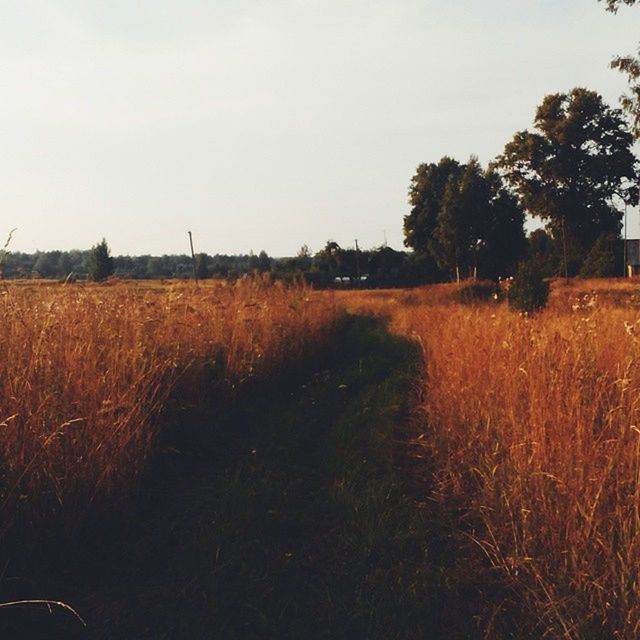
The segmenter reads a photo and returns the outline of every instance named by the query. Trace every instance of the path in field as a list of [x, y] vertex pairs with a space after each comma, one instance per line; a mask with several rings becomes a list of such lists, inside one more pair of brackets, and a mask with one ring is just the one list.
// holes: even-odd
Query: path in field
[[221, 419], [218, 415], [212, 437], [165, 456], [164, 469], [134, 523], [103, 534], [104, 539], [79, 557], [80, 572], [67, 576], [69, 599], [86, 619], [89, 629], [76, 635], [66, 625], [64, 637], [148, 639], [360, 639], [427, 638], [436, 640], [475, 637], [471, 612], [477, 590], [467, 583], [446, 528], [434, 520], [432, 509], [419, 506], [414, 474], [424, 472], [417, 464], [406, 465], [407, 412], [412, 386], [417, 379], [415, 346], [389, 334], [381, 321], [358, 317], [347, 320], [327, 361], [333, 363], [268, 396], [247, 398]]

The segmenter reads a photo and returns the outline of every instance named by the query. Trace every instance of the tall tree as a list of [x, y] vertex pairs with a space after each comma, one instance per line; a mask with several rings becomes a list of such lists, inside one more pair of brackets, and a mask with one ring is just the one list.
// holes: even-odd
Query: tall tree
[[565, 274], [576, 273], [584, 257], [600, 235], [620, 233], [623, 201], [632, 204], [637, 203], [637, 162], [632, 150], [633, 138], [621, 111], [608, 107], [598, 93], [582, 88], [575, 88], [569, 93], [547, 95], [537, 110], [534, 122], [537, 132], [519, 131], [494, 163], [505, 179], [518, 193], [521, 205], [532, 215], [544, 220], [552, 234], [562, 244]]
[[91, 252], [89, 264], [89, 276], [91, 280], [99, 282], [114, 274], [114, 266], [113, 259], [110, 254], [110, 250], [104, 237], [101, 242], [93, 247]]
[[[615, 57], [611, 64], [612, 67], [627, 75], [630, 89], [630, 94], [624, 95], [621, 100], [624, 109], [632, 116], [633, 132], [636, 138], [640, 138], [640, 48], [637, 56], [631, 55], [621, 56]], [[637, 0], [606, 0], [608, 10], [616, 14], [621, 5], [633, 5], [637, 3]]]
[[412, 207], [410, 214], [404, 217], [405, 246], [412, 248], [416, 251], [424, 254], [428, 252], [428, 244], [437, 225], [438, 216], [442, 207], [442, 203], [449, 180], [459, 178], [463, 169], [457, 161], [445, 156], [437, 164], [433, 163], [419, 165], [411, 181], [409, 192], [409, 201]]
[[476, 273], [491, 278], [503, 275], [522, 257], [526, 248], [526, 241], [523, 227], [524, 214], [516, 200], [505, 188], [499, 175], [493, 171], [484, 171], [477, 159], [472, 156], [467, 164], [462, 165], [449, 158], [443, 158], [438, 164], [420, 165], [410, 190], [410, 202], [414, 205], [411, 214], [405, 217], [405, 244], [413, 247], [418, 254], [433, 258], [439, 267], [457, 278]]
[[456, 275], [457, 280], [462, 272], [469, 275], [477, 270], [477, 259], [480, 246], [480, 234], [490, 215], [490, 199], [489, 186], [484, 178], [484, 173], [477, 159], [473, 156], [464, 167], [459, 180], [452, 175], [447, 183], [436, 225], [428, 246], [439, 266]]

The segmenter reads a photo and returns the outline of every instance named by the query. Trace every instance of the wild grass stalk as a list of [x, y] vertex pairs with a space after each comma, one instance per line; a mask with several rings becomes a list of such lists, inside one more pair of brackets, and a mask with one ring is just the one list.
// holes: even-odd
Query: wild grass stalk
[[147, 465], [156, 440], [159, 419], [178, 380], [207, 394], [205, 386], [214, 383], [226, 389], [258, 376], [270, 376], [327, 338], [338, 312], [331, 299], [314, 299], [305, 287], [286, 288], [259, 278], [238, 281], [235, 285], [209, 284], [195, 288], [187, 284], [148, 284], [74, 285], [5, 283], [0, 295], [0, 463], [1, 476], [0, 532], [18, 520], [40, 520], [61, 510], [81, 510], [100, 497], [130, 490]]

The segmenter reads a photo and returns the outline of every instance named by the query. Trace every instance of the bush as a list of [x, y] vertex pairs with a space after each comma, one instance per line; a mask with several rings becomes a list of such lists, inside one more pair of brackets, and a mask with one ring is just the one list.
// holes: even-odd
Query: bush
[[543, 278], [541, 271], [534, 262], [530, 261], [520, 262], [508, 293], [509, 306], [514, 310], [528, 312], [532, 312], [542, 308], [546, 305], [549, 294], [549, 285]]
[[498, 299], [500, 295], [500, 289], [493, 281], [473, 281], [464, 283], [456, 290], [456, 301], [463, 304], [474, 304], [490, 302]]

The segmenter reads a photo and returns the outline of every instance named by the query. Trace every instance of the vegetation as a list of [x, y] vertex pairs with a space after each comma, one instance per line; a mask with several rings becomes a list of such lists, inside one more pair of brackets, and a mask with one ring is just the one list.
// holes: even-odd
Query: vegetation
[[531, 261], [525, 261], [520, 263], [511, 283], [508, 292], [508, 301], [511, 308], [515, 310], [530, 313], [538, 310], [542, 308], [546, 305], [549, 294], [549, 285], [543, 278], [542, 273], [535, 263]]
[[[636, 138], [640, 135], [640, 58], [636, 55], [617, 56], [611, 63], [611, 67], [627, 75], [629, 82], [630, 94], [622, 97], [621, 102], [626, 111], [631, 115], [633, 124], [633, 132]], [[635, 5], [638, 0], [606, 0], [608, 11], [617, 12], [621, 5]]]
[[523, 256], [526, 249], [524, 229], [524, 213], [512, 195], [505, 189], [499, 176], [494, 171], [484, 171], [476, 158], [472, 157], [465, 166], [445, 156], [436, 164], [424, 164], [419, 166], [411, 182], [410, 194], [411, 212], [404, 220], [405, 244], [424, 256], [431, 258], [443, 272], [459, 280], [461, 276], [479, 275], [483, 277], [496, 279], [502, 275], [508, 275], [517, 260]]
[[620, 203], [636, 204], [638, 200], [637, 177], [637, 162], [632, 149], [633, 138], [620, 111], [608, 107], [597, 93], [577, 87], [569, 93], [548, 95], [537, 110], [535, 120], [537, 132], [519, 131], [495, 163], [507, 182], [517, 191], [522, 206], [531, 214], [547, 222], [552, 235], [562, 243], [564, 276], [576, 274], [590, 249], [602, 235], [619, 236], [622, 214]]
[[19, 284], [5, 283], [0, 300], [0, 416], [0, 448], [3, 464], [0, 534], [17, 522], [35, 522], [63, 509], [78, 514], [102, 497], [129, 492], [145, 469], [154, 450], [160, 419], [178, 388], [183, 399], [216, 393], [227, 394], [246, 381], [271, 374], [302, 358], [307, 350], [325, 341], [338, 314], [330, 299], [312, 301], [305, 287], [286, 288], [259, 278], [238, 281], [234, 286], [216, 285], [195, 289], [185, 284], [137, 287], [119, 283], [109, 287]]
[[89, 266], [89, 279], [95, 282], [101, 282], [114, 274], [114, 266], [113, 259], [110, 254], [110, 250], [104, 237], [100, 243], [93, 247], [90, 255]]
[[[451, 304], [456, 285], [440, 285], [402, 294], [398, 292], [346, 292], [338, 298], [354, 311], [368, 309], [392, 317], [392, 328], [403, 335], [416, 336], [423, 348], [425, 366], [423, 455], [432, 460], [435, 479], [430, 498], [458, 512], [457, 528], [480, 547], [513, 590], [498, 614], [515, 638], [636, 638], [640, 622], [640, 598], [637, 591], [640, 532], [638, 525], [638, 431], [640, 388], [636, 362], [640, 361], [637, 284], [604, 280], [557, 281], [553, 284], [548, 307], [536, 315], [522, 316], [508, 312], [505, 304], [466, 306]], [[497, 621], [488, 610], [480, 616], [486, 625]], [[494, 628], [485, 637], [496, 637]]]

